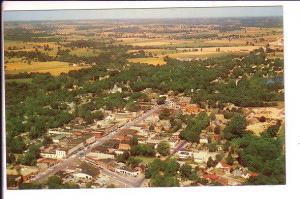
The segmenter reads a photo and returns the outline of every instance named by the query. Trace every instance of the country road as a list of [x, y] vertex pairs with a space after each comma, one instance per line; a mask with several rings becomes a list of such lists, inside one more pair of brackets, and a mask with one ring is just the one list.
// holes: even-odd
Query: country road
[[[93, 149], [98, 146], [101, 145], [112, 138], [120, 133], [122, 129], [125, 129], [137, 124], [138, 123], [161, 109], [161, 108], [165, 106], [165, 104], [161, 105], [157, 105], [150, 110], [146, 112], [134, 119], [134, 120], [130, 121], [122, 126], [118, 127], [117, 129], [112, 131], [108, 134], [95, 142], [89, 145], [83, 149], [79, 151], [55, 165], [49, 168], [48, 169], [48, 170], [38, 174], [33, 178], [29, 181], [32, 182], [45, 182], [51, 174], [52, 175], [53, 175], [59, 171], [64, 169], [68, 166], [74, 161], [80, 157], [82, 157], [88, 153]], [[137, 186], [140, 184], [133, 184], [133, 186]]]

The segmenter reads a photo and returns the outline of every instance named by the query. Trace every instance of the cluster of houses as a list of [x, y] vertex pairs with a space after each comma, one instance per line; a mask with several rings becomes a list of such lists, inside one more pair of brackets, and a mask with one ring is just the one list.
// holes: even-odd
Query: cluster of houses
[[[192, 144], [180, 139], [180, 132], [187, 126], [183, 123], [181, 128], [175, 132], [167, 133], [172, 128], [170, 120], [160, 118], [160, 113], [156, 112], [146, 118], [133, 126], [123, 129], [111, 139], [101, 145], [94, 148], [80, 159], [81, 164], [63, 170], [61, 174], [64, 182], [72, 182], [77, 184], [81, 187], [85, 187], [90, 183], [96, 187], [100, 187], [107, 186], [113, 179], [108, 175], [100, 171], [104, 169], [119, 175], [129, 177], [137, 177], [144, 173], [144, 167], [140, 165], [132, 168], [121, 162], [118, 162], [118, 156], [130, 151], [132, 147], [130, 143], [133, 137], [137, 138], [138, 144], [145, 144], [153, 146], [155, 150], [160, 142], [169, 142], [171, 155], [181, 164], [189, 163], [193, 168], [200, 168], [199, 176], [211, 183], [216, 183], [224, 185], [240, 185], [251, 176], [257, 175], [238, 165], [228, 165], [222, 160], [218, 162], [213, 168], [207, 168], [207, 163], [210, 158], [215, 161], [218, 154], [228, 155], [223, 149], [224, 144], [220, 135], [213, 130], [217, 127], [224, 128], [228, 120], [224, 118], [222, 112], [215, 112], [215, 119], [211, 121], [208, 127], [201, 132], [198, 144]], [[141, 113], [119, 110], [117, 111], [104, 111], [106, 117], [102, 120], [96, 121], [90, 125], [86, 125], [81, 118], [77, 118], [63, 128], [51, 129], [48, 132], [52, 139], [52, 143], [46, 146], [40, 147], [40, 159], [37, 160], [37, 165], [29, 168], [23, 168], [17, 172], [21, 175], [23, 181], [29, 180], [40, 171], [45, 171], [50, 167], [67, 158], [101, 138], [117, 128], [137, 117]], [[170, 94], [166, 98], [166, 105], [172, 114], [178, 111], [186, 115], [194, 115], [206, 110], [201, 109], [198, 104], [193, 104], [190, 97], [180, 96], [174, 96]], [[248, 110], [243, 110], [247, 116], [248, 123], [253, 118], [257, 119], [263, 115], [267, 116], [266, 111], [271, 111], [267, 120], [277, 120], [282, 119], [282, 112], [271, 110], [253, 108]], [[156, 95], [152, 90], [145, 91], [151, 100], [157, 99], [160, 95]], [[208, 146], [212, 143], [216, 145], [216, 150], [210, 151]], [[17, 170], [11, 170], [11, 175], [15, 174]], [[84, 130], [77, 130], [81, 126], [85, 127]], [[159, 152], [154, 155], [160, 157]], [[78, 128], [74, 130], [70, 126]], [[225, 108], [231, 108], [229, 105]]]

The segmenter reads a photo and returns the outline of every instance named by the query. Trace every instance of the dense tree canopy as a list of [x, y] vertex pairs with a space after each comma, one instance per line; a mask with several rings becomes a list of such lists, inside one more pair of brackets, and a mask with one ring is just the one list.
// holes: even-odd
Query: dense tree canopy
[[240, 137], [242, 137], [245, 132], [246, 126], [246, 120], [243, 116], [237, 115], [235, 115], [230, 121], [226, 127], [225, 126], [224, 133], [224, 137], [229, 140], [233, 138]]
[[156, 187], [168, 187], [179, 186], [179, 182], [176, 176], [177, 176], [177, 170], [178, 172], [180, 167], [179, 164], [173, 159], [168, 159], [164, 161], [163, 161], [159, 159], [155, 159], [149, 166], [146, 170], [145, 174], [146, 178], [150, 178], [150, 182], [151, 186]]

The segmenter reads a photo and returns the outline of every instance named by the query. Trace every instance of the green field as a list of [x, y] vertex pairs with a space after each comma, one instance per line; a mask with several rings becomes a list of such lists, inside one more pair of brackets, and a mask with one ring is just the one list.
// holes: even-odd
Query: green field
[[9, 83], [9, 82], [24, 83], [31, 83], [32, 82], [32, 78], [21, 78], [19, 79], [6, 79], [5, 82]]
[[71, 50], [70, 54], [73, 55], [75, 55], [81, 57], [90, 57], [97, 56], [101, 51], [97, 49], [97, 50], [90, 49], [84, 48], [76, 48], [72, 50]]

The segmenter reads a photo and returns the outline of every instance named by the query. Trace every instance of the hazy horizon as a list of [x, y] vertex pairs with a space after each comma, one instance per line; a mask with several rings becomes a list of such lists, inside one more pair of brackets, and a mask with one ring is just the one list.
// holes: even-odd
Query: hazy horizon
[[3, 22], [28, 21], [53, 21], [76, 20], [113, 20], [146, 19], [162, 19], [207, 18], [221, 18], [256, 17], [282, 17], [283, 15], [282, 6], [268, 6], [264, 7], [226, 7], [194, 8], [154, 8], [112, 9], [83, 10], [50, 10], [20, 11], [4, 11], [3, 16]]

